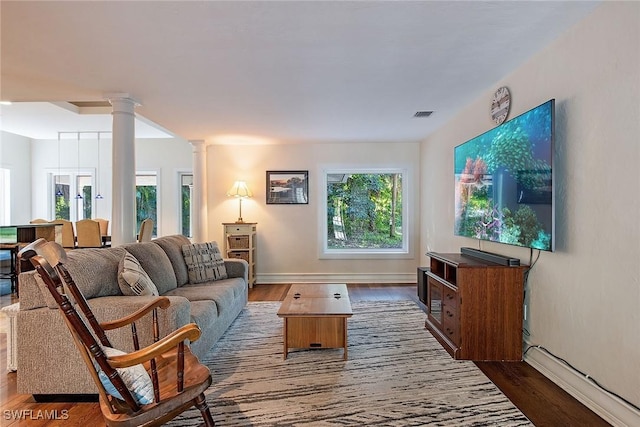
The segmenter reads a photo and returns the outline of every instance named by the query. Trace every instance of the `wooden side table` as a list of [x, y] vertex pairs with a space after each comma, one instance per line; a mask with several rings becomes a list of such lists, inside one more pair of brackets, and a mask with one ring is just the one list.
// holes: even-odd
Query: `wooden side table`
[[256, 282], [255, 268], [256, 262], [256, 227], [257, 223], [223, 223], [225, 239], [224, 244], [224, 257], [229, 258], [243, 259], [248, 262], [249, 266], [248, 279], [250, 289]]
[[18, 302], [13, 304], [2, 308], [0, 311], [4, 313], [8, 318], [9, 326], [8, 324], [7, 339], [7, 371], [17, 371], [17, 317], [20, 306]]

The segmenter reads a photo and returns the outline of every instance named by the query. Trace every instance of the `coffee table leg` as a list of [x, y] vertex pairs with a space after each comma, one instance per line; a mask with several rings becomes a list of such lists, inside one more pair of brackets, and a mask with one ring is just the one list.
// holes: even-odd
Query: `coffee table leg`
[[288, 319], [286, 316], [283, 320], [283, 342], [284, 346], [283, 350], [284, 360], [288, 359], [287, 358], [288, 352]]

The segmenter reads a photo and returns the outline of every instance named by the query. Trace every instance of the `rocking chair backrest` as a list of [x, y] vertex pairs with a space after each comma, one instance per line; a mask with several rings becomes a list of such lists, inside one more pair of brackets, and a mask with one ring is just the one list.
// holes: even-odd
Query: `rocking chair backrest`
[[[160, 426], [186, 410], [194, 406], [200, 411], [205, 425], [211, 427], [215, 426], [203, 392], [212, 384], [211, 371], [193, 355], [185, 343], [197, 340], [202, 333], [195, 323], [184, 325], [160, 340], [157, 309], [170, 307], [170, 300], [166, 297], [157, 297], [126, 317], [99, 323], [93, 314], [89, 305], [65, 267], [67, 259], [66, 252], [59, 244], [40, 239], [25, 247], [19, 254], [24, 259], [29, 259], [36, 269], [60, 308], [64, 319], [100, 393], [100, 405], [105, 422], [109, 426], [133, 427], [142, 425], [149, 426]], [[135, 349], [139, 349], [135, 322], [150, 314], [153, 316], [153, 344], [132, 353], [125, 353], [110, 347], [105, 331], [130, 326]], [[66, 294], [66, 290], [71, 293], [77, 304], [72, 304]], [[76, 311], [76, 305], [82, 311], [82, 315]]]
[[103, 346], [110, 346], [109, 342], [104, 331], [95, 318], [86, 300], [64, 266], [67, 258], [64, 249], [58, 244], [54, 242], [48, 242], [43, 239], [39, 239], [25, 247], [21, 252], [22, 259], [29, 259], [34, 266], [62, 311], [64, 319], [89, 370], [102, 398], [111, 403], [114, 413], [122, 404], [107, 393], [98, 375], [96, 364], [102, 370], [122, 397], [131, 410], [138, 411], [140, 407], [116, 370], [107, 362], [107, 358], [101, 346], [96, 339], [65, 293], [64, 284], [68, 288]]

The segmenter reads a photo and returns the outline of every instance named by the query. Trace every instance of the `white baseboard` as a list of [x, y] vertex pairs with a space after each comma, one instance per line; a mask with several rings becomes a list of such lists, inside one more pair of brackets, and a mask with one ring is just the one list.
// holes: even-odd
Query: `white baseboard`
[[[544, 351], [534, 347], [523, 356], [525, 361], [602, 418], [614, 426], [640, 426], [640, 411], [617, 397], [610, 394], [598, 387], [594, 383], [565, 364]], [[527, 347], [530, 345], [525, 343]]]
[[417, 273], [390, 273], [386, 274], [382, 273], [362, 274], [364, 273], [316, 273], [288, 274], [284, 273], [282, 274], [256, 274], [256, 283], [261, 284], [301, 283], [364, 283], [387, 284], [395, 283], [410, 284], [415, 284], [417, 279]]

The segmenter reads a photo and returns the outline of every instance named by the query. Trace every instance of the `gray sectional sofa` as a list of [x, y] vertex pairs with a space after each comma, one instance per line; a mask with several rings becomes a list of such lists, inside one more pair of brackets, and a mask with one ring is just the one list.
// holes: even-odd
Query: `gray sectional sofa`
[[[124, 296], [118, 284], [118, 268], [126, 250], [135, 257], [156, 286], [160, 295], [168, 297], [172, 303], [167, 310], [159, 310], [160, 334], [164, 336], [187, 323], [194, 322], [200, 327], [202, 334], [199, 340], [191, 344], [192, 352], [201, 359], [222, 335], [248, 302], [248, 264], [243, 260], [223, 260], [229, 278], [195, 284], [190, 284], [188, 268], [183, 255], [182, 247], [191, 243], [185, 236], [176, 235], [163, 237], [144, 243], [134, 243], [114, 248], [73, 250], [68, 252], [69, 259], [66, 265], [72, 277], [87, 299], [99, 322], [113, 320], [130, 314], [151, 300], [154, 296]], [[18, 359], [17, 382], [18, 393], [40, 395], [63, 394], [96, 394], [97, 390], [64, 322], [55, 302], [35, 271], [21, 273], [19, 277], [20, 297], [20, 309], [17, 320], [17, 355]], [[125, 331], [106, 332], [114, 347], [127, 351], [134, 350], [129, 327]], [[149, 345], [153, 339], [150, 315], [136, 324], [141, 346]]]

